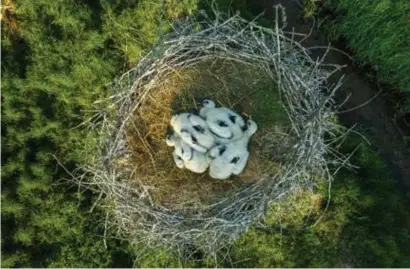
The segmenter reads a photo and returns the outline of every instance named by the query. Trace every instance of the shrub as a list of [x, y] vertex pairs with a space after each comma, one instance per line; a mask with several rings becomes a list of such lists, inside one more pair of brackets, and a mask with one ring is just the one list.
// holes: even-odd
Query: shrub
[[138, 58], [134, 48], [130, 54], [126, 49], [130, 39], [141, 45], [137, 49], [144, 50], [156, 40], [143, 38], [157, 32], [157, 25], [168, 25], [169, 19], [195, 10], [195, 1], [167, 1], [170, 5], [162, 5], [163, 1], [75, 1], [71, 0], [55, 1], [42, 0], [33, 2], [28, 0], [17, 1], [7, 0], [2, 7], [2, 123], [2, 265], [6, 267], [90, 267], [119, 266], [128, 267], [132, 265], [132, 255], [125, 243], [119, 247], [115, 241], [107, 240], [107, 251], [102, 240], [103, 228], [87, 213], [94, 200], [90, 192], [80, 194], [66, 185], [60, 185], [58, 180], [69, 175], [57, 163], [53, 155], [68, 169], [74, 169], [77, 163], [89, 159], [92, 151], [94, 135], [76, 128], [93, 106], [93, 102], [107, 93], [105, 85], [113, 79], [115, 74], [122, 71], [125, 57], [130, 64]]
[[[337, 17], [327, 23], [330, 35], [334, 38], [343, 37], [346, 42], [348, 47], [352, 49], [360, 64], [368, 64], [376, 70], [381, 81], [401, 90], [408, 96], [410, 96], [410, 29], [409, 25], [410, 21], [410, 2], [406, 0], [396, 0], [398, 1], [384, 0], [367, 1], [357, 0], [329, 0], [323, 2], [326, 7], [331, 9], [336, 13]], [[404, 108], [408, 112], [410, 112], [410, 104], [408, 101]]]

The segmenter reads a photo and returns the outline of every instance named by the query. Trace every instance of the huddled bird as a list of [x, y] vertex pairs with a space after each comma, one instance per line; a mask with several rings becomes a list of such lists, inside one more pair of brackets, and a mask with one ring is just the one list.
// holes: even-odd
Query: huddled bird
[[211, 178], [223, 180], [229, 178], [232, 174], [239, 175], [244, 169], [247, 163], [249, 156], [248, 145], [251, 137], [257, 130], [257, 126], [256, 121], [245, 119], [237, 113], [226, 107], [217, 107], [213, 100], [207, 98], [200, 100], [201, 108], [198, 113], [195, 109], [173, 115], [170, 122], [170, 127], [167, 133], [166, 142], [168, 146], [174, 147], [173, 156], [174, 161], [177, 167], [182, 169], [186, 169], [196, 173], [204, 173], [209, 167], [209, 174]]
[[188, 144], [193, 148], [200, 152], [205, 152], [214, 146], [215, 142], [215, 138], [210, 132], [206, 123], [202, 118], [192, 113], [185, 112], [180, 114], [174, 115], [171, 119], [171, 125], [174, 130], [181, 138], [184, 141]]
[[191, 147], [186, 143], [174, 132], [170, 131], [167, 135], [166, 142], [168, 146], [174, 146], [173, 157], [174, 161], [178, 168], [182, 169], [186, 169], [191, 171], [195, 173], [204, 173], [209, 166], [209, 161], [204, 153], [196, 150]]
[[203, 106], [200, 110], [200, 116], [205, 120], [208, 125], [209, 129], [214, 136], [216, 141], [220, 143], [228, 143], [235, 140], [239, 139], [243, 135], [246, 125], [244, 119], [239, 115], [228, 108], [224, 107], [216, 107], [215, 102], [209, 99], [204, 99], [200, 102]]
[[225, 179], [229, 178], [232, 174], [239, 175], [244, 169], [248, 160], [249, 156], [248, 146], [250, 138], [257, 130], [257, 123], [249, 119], [246, 123], [248, 127], [240, 139], [231, 142], [226, 144], [216, 146], [208, 152], [208, 159], [210, 159], [210, 163], [209, 174], [212, 178], [219, 179]]

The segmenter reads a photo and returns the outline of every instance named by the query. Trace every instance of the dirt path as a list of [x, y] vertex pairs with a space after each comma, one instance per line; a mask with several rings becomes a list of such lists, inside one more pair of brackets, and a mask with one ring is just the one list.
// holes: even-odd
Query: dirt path
[[[394, 122], [394, 111], [387, 103], [380, 94], [376, 98], [366, 105], [352, 111], [340, 114], [340, 120], [346, 126], [350, 126], [358, 124], [371, 131], [373, 144], [391, 170], [399, 185], [406, 194], [410, 202], [410, 150], [404, 139], [403, 132]], [[334, 82], [344, 74], [345, 76], [342, 87], [337, 94], [336, 101], [343, 102], [350, 93], [351, 96], [342, 108], [342, 111], [351, 109], [360, 106], [377, 94], [379, 90], [368, 83], [364, 79], [348, 57], [337, 51], [330, 51], [325, 58], [325, 62], [334, 64], [347, 65], [342, 72], [333, 76], [330, 82]], [[301, 17], [301, 9], [295, 1], [289, 0], [260, 0], [252, 2], [252, 10], [256, 15], [264, 11], [267, 19], [273, 18], [273, 5], [279, 3], [286, 8], [287, 19], [288, 23], [287, 30], [302, 33], [307, 33], [311, 30], [312, 22], [303, 21]], [[328, 46], [329, 43], [324, 35], [314, 31], [309, 38], [301, 43], [306, 47]], [[326, 49], [314, 49], [312, 53], [313, 58], [321, 57]]]

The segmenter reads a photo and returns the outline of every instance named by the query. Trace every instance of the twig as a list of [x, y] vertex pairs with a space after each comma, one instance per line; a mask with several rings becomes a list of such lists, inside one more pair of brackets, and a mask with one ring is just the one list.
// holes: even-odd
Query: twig
[[[94, 103], [102, 109], [97, 109], [96, 115], [103, 115], [98, 126], [91, 117], [79, 126], [87, 126], [100, 134], [97, 141], [100, 156], [74, 173], [67, 172], [80, 187], [98, 192], [99, 196], [92, 207], [100, 206], [109, 211], [105, 217], [104, 241], [112, 230], [148, 247], [162, 247], [179, 250], [194, 245], [199, 248], [207, 255], [213, 256], [218, 265], [217, 250], [228, 251], [233, 242], [257, 220], [265, 214], [266, 205], [279, 201], [300, 187], [316, 184], [316, 178], [320, 177], [329, 181], [329, 205], [332, 176], [328, 169], [329, 164], [336, 164], [337, 168], [348, 166], [348, 156], [341, 155], [337, 150], [347, 131], [334, 123], [333, 119], [336, 114], [333, 97], [341, 82], [327, 88], [325, 81], [342, 66], [326, 64], [327, 70], [323, 69], [323, 60], [326, 54], [319, 60], [312, 60], [308, 50], [293, 38], [301, 34], [294, 33], [289, 37], [278, 24], [286, 25], [284, 9], [275, 5], [275, 27], [271, 29], [257, 25], [255, 21], [249, 22], [235, 14], [227, 18], [217, 10], [214, 2], [212, 6], [216, 19], [212, 20], [205, 16], [199, 21], [195, 18], [183, 18], [174, 24], [174, 31], [160, 42], [139, 61], [138, 65], [122, 75], [111, 85], [112, 96]], [[140, 173], [136, 166], [143, 166], [151, 161], [154, 166], [156, 154], [146, 139], [148, 133], [134, 125], [135, 121], [142, 120], [140, 114], [143, 102], [172, 76], [180, 76], [185, 70], [198, 68], [202, 64], [220, 60], [261, 71], [260, 76], [269, 78], [278, 85], [281, 100], [289, 118], [289, 131], [278, 142], [274, 133], [270, 131], [271, 139], [261, 140], [270, 149], [275, 149], [284, 154], [278, 157], [278, 173], [271, 175], [267, 173], [268, 167], [258, 167], [260, 172], [254, 183], [241, 186], [202, 205], [188, 205], [189, 201], [182, 201], [176, 209], [157, 202], [150, 193], [156, 191], [160, 183], [151, 175], [148, 181], [143, 180], [147, 175]], [[146, 161], [119, 167], [116, 161], [120, 159], [130, 160], [129, 126], [133, 126], [149, 156]], [[222, 85], [226, 85], [225, 74], [216, 74]], [[110, 113], [105, 112], [107, 103], [116, 108]], [[227, 251], [224, 260], [231, 261]], [[324, 140], [325, 134], [330, 135], [332, 139]], [[165, 174], [171, 171], [160, 171], [154, 170]], [[188, 251], [188, 257], [194, 253]], [[284, 20], [279, 20], [280, 14]]]
[[365, 106], [371, 102], [379, 96], [382, 91], [382, 88], [380, 88], [380, 90], [371, 98], [365, 102], [359, 105], [352, 108], [346, 110], [338, 111], [338, 115], [339, 114], [350, 112]]

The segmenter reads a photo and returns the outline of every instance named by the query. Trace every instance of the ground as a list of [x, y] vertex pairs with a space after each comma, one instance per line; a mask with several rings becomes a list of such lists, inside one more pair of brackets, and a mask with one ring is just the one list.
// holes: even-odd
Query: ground
[[[348, 127], [353, 126], [357, 124], [370, 131], [370, 136], [374, 146], [387, 164], [391, 169], [400, 187], [405, 188], [408, 199], [410, 202], [410, 151], [405, 139], [405, 134], [407, 131], [398, 126], [395, 120], [394, 112], [392, 108], [376, 86], [369, 83], [355, 66], [354, 61], [339, 51], [335, 50], [330, 50], [325, 59], [325, 63], [344, 65], [347, 67], [341, 72], [336, 74], [330, 79], [330, 83], [335, 83], [344, 74], [343, 85], [336, 95], [336, 101], [341, 103], [349, 97], [340, 109], [339, 118], [342, 124]], [[286, 30], [306, 34], [310, 32], [312, 28], [313, 20], [303, 20], [302, 10], [296, 1], [282, 0], [261, 0], [254, 1], [252, 9], [254, 13], [258, 13], [265, 12], [266, 19], [271, 19], [274, 15], [272, 6], [279, 3], [286, 8], [288, 25]], [[322, 30], [321, 33], [315, 28], [310, 36], [301, 43], [306, 47], [316, 47], [311, 49], [313, 59], [322, 57], [329, 43]], [[377, 95], [370, 103], [365, 103]]]

